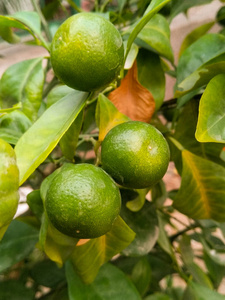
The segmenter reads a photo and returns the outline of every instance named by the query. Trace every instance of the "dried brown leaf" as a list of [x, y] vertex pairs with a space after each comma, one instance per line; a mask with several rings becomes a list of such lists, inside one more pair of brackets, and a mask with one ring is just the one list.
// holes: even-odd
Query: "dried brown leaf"
[[138, 80], [137, 65], [136, 60], [132, 67], [128, 72], [121, 82], [121, 85], [117, 89], [110, 93], [108, 97], [120, 112], [128, 116], [132, 120], [138, 121], [149, 122], [155, 110], [155, 102], [153, 97], [151, 93], [144, 87], [140, 84]]

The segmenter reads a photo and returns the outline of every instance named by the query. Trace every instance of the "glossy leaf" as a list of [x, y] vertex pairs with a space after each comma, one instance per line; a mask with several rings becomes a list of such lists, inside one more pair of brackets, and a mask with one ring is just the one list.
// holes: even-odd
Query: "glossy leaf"
[[135, 265], [132, 271], [131, 278], [137, 289], [141, 295], [144, 295], [146, 292], [148, 288], [151, 281], [151, 270], [150, 265], [148, 261], [147, 257], [142, 257]]
[[177, 90], [175, 94], [176, 97], [179, 97], [196, 90], [206, 85], [211, 79], [217, 75], [225, 72], [225, 54], [221, 54], [204, 64], [195, 71], [185, 79], [178, 85]]
[[183, 169], [181, 186], [174, 200], [173, 206], [182, 213], [194, 219], [214, 219], [221, 222], [225, 222], [225, 192], [224, 188], [225, 184], [225, 168], [217, 164], [195, 155], [185, 149], [182, 153]]
[[138, 79], [142, 85], [146, 88], [152, 93], [155, 103], [155, 108], [156, 112], [159, 109], [163, 102], [165, 94], [165, 77], [164, 73], [159, 56], [156, 54], [152, 52], [148, 51], [144, 49], [140, 49], [142, 50], [139, 50], [139, 54], [137, 59], [138, 67]]
[[166, 19], [161, 15], [157, 14], [152, 17], [152, 18], [145, 26], [138, 35], [135, 41], [138, 45], [145, 48], [149, 50], [153, 50], [160, 55], [166, 58], [170, 61], [173, 62], [174, 57], [173, 56], [173, 52], [170, 43], [170, 31], [169, 26]]
[[95, 278], [97, 274], [99, 269], [104, 263], [108, 261], [114, 256], [119, 253], [131, 243], [134, 238], [135, 234], [122, 219], [120, 216], [114, 222], [112, 229], [107, 233], [99, 238], [93, 239], [82, 245], [75, 248], [72, 254], [71, 259], [72, 263], [81, 279], [86, 283], [91, 283]]
[[10, 225], [1, 242], [0, 243], [0, 272], [5, 270], [27, 257], [33, 249], [38, 240], [38, 231], [30, 226], [16, 220], [13, 220]]
[[140, 256], [148, 254], [151, 250], [155, 244], [157, 240], [159, 234], [158, 221], [155, 209], [153, 205], [150, 202], [146, 201], [142, 209], [137, 212], [132, 212], [124, 207], [122, 208], [121, 215], [125, 221], [136, 234], [136, 236], [132, 243], [122, 252], [128, 256]]
[[225, 86], [224, 84], [225, 80], [225, 74], [220, 74], [215, 77], [211, 80], [202, 96], [201, 101], [200, 99], [199, 115], [197, 127], [196, 136], [197, 140], [201, 142], [216, 142], [225, 143], [225, 96], [224, 98]]
[[96, 109], [96, 122], [99, 128], [99, 141], [103, 141], [103, 140], [105, 136], [111, 129], [117, 125], [130, 120], [129, 118], [117, 110], [117, 109], [109, 99], [102, 94], [100, 94], [98, 98], [98, 101]]
[[103, 299], [106, 300], [110, 300], [114, 299], [121, 300], [127, 299], [132, 300], [142, 300], [138, 292], [135, 287], [125, 274], [120, 270], [114, 266], [108, 263], [103, 265], [100, 270], [95, 280], [92, 284], [88, 285], [84, 284], [80, 279], [76, 273], [71, 263], [67, 262], [66, 267], [66, 273], [68, 285], [69, 295], [69, 300], [84, 300], [88, 299], [97, 300]]
[[153, 97], [151, 93], [139, 83], [138, 79], [137, 70], [137, 63], [135, 62], [132, 68], [127, 72], [126, 76], [122, 79], [121, 84], [119, 87], [109, 94], [109, 98], [119, 111], [129, 117], [130, 119], [138, 121], [149, 122], [155, 110], [155, 102]]
[[183, 52], [183, 51], [196, 41], [210, 30], [215, 23], [216, 22], [210, 22], [199, 26], [199, 27], [196, 28], [187, 35], [186, 36], [183, 41], [180, 48], [179, 57]]
[[185, 79], [200, 67], [212, 59], [224, 53], [225, 53], [225, 36], [218, 34], [209, 33], [203, 36], [186, 49], [182, 54], [178, 63], [177, 68], [177, 83], [178, 85]]
[[36, 58], [23, 61], [15, 64], [9, 67], [3, 74], [0, 83], [1, 90], [0, 93], [0, 99], [3, 103], [3, 106], [9, 106], [17, 102], [22, 102], [22, 110], [33, 122], [37, 117], [38, 111], [40, 107], [42, 100], [42, 96], [44, 81], [44, 71], [42, 67], [42, 62], [43, 58]]
[[74, 161], [74, 158], [77, 144], [82, 125], [83, 119], [83, 109], [78, 115], [69, 128], [65, 133], [61, 139], [60, 141], [60, 145], [62, 152], [65, 157], [66, 158], [71, 161]]
[[31, 126], [19, 140], [15, 148], [20, 175], [20, 184], [22, 184], [33, 172], [46, 158], [55, 147], [62, 136], [76, 118], [84, 105], [87, 97], [87, 93], [81, 92], [78, 94], [72, 92], [57, 102], [44, 112], [40, 118]]
[[16, 158], [15, 153], [12, 147], [6, 142], [0, 139], [0, 240], [1, 240], [8, 226], [12, 220], [17, 210], [19, 198], [18, 187], [19, 189], [19, 171], [16, 162]]
[[125, 56], [125, 60], [126, 62], [126, 58], [131, 48], [131, 47], [137, 36], [144, 27], [157, 12], [161, 9], [168, 3], [172, 0], [153, 0], [149, 5], [144, 15], [140, 20], [135, 26], [132, 31], [128, 39], [126, 52]]

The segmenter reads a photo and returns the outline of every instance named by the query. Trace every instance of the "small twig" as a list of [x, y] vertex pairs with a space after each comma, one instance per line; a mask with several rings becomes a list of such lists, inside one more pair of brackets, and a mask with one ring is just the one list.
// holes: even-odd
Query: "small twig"
[[196, 221], [195, 223], [188, 226], [182, 230], [179, 231], [175, 234], [170, 236], [169, 238], [172, 243], [177, 237], [179, 237], [181, 235], [182, 235], [187, 232], [194, 229], [199, 227], [199, 225]]

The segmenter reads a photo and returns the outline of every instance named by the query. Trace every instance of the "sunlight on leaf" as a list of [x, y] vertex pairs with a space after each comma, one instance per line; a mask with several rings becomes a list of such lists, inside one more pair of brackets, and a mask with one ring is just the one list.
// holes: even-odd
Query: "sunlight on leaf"
[[19, 140], [15, 148], [20, 175], [20, 184], [22, 184], [33, 172], [47, 157], [55, 147], [62, 136], [68, 129], [84, 106], [87, 97], [87, 93], [81, 92], [78, 95], [76, 92], [72, 92], [57, 102], [45, 111], [41, 116], [22, 136]]
[[130, 119], [117, 110], [117, 109], [112, 103], [109, 99], [102, 94], [100, 94], [98, 98], [98, 101], [96, 109], [96, 122], [99, 128], [99, 141], [102, 142], [105, 136], [111, 129], [117, 125], [121, 124], [121, 123], [129, 121]]
[[213, 219], [220, 222], [224, 222], [225, 220], [225, 168], [215, 163], [195, 155], [185, 149], [182, 153], [183, 169], [181, 186], [174, 200], [173, 206], [182, 213], [194, 219]]
[[225, 90], [225, 74], [220, 74], [215, 77], [210, 81], [205, 90], [202, 96], [200, 101], [198, 122], [197, 126], [196, 135], [196, 139], [201, 142], [216, 142], [225, 143], [225, 100], [224, 96]]
[[121, 85], [115, 90], [109, 94], [109, 98], [119, 111], [127, 116], [131, 119], [137, 121], [149, 122], [155, 110], [155, 102], [153, 97], [151, 93], [139, 83], [137, 76], [137, 63], [135, 62], [132, 68], [128, 71], [126, 75], [121, 82]]

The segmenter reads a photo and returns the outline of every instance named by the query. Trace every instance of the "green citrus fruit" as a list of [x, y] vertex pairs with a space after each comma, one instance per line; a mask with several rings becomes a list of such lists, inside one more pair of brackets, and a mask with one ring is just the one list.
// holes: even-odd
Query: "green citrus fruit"
[[91, 91], [96, 90], [107, 85], [114, 80], [119, 73], [123, 63], [124, 51], [121, 35], [111, 22], [100, 16], [93, 13], [79, 13], [67, 19], [58, 29], [53, 39], [51, 46], [51, 61], [53, 69], [58, 78], [67, 85], [75, 89], [85, 91]]
[[123, 186], [136, 189], [146, 188], [151, 186], [158, 182], [164, 175], [168, 167], [170, 156], [168, 144], [162, 134], [154, 127], [149, 124], [137, 121], [131, 121], [129, 122], [123, 123], [116, 126], [109, 131], [103, 141], [101, 151], [101, 160], [103, 169], [114, 178], [116, 182]]
[[121, 204], [121, 199], [119, 190], [112, 178], [104, 171], [100, 168], [90, 164], [66, 164], [58, 174], [52, 180], [48, 189], [45, 202], [47, 215], [54, 226], [61, 232], [69, 236], [84, 239], [100, 237], [110, 230], [115, 219], [119, 215]]

